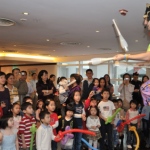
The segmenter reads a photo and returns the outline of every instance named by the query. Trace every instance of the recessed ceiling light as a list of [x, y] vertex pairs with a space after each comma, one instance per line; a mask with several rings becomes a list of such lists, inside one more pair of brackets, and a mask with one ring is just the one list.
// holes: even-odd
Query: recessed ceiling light
[[50, 56], [52, 55], [47, 55]]
[[20, 21], [27, 21], [27, 19], [23, 18], [21, 18]]
[[49, 41], [49, 39], [46, 39], [46, 41]]
[[135, 40], [135, 42], [138, 42], [138, 40]]
[[97, 30], [96, 32], [98, 33], [100, 31]]
[[120, 51], [115, 51], [118, 52]]
[[87, 46], [88, 49], [90, 46]]
[[16, 47], [16, 45], [13, 46]]
[[53, 51], [55, 51], [54, 49]]
[[23, 12], [24, 15], [29, 15], [29, 13], [27, 12]]

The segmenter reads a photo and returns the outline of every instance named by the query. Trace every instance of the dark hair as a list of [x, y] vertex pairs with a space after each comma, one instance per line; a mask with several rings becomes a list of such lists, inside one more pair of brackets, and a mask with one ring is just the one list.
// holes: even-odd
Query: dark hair
[[21, 106], [21, 109], [22, 111], [27, 109], [28, 106], [32, 106], [32, 104], [28, 102], [24, 102]]
[[5, 76], [6, 78], [6, 74], [4, 72], [0, 71], [0, 76]]
[[110, 96], [110, 92], [109, 88], [104, 88], [101, 92], [102, 95], [104, 92], [108, 92]]
[[3, 116], [0, 118], [0, 128], [2, 129], [6, 129], [7, 126], [8, 128], [8, 120], [11, 118], [13, 118], [13, 115], [12, 114], [8, 114]]
[[31, 77], [32, 76], [37, 73], [32, 73]]
[[142, 83], [144, 83], [144, 79], [146, 76], [149, 81], [149, 77], [146, 75], [145, 74], [142, 78]]
[[24, 103], [29, 99], [33, 100], [32, 99], [30, 96], [25, 96], [23, 99], [23, 103]]
[[101, 80], [104, 80], [105, 83], [104, 88], [106, 88], [106, 81], [104, 77], [101, 77], [99, 80], [99, 87], [101, 87], [100, 84]]
[[16, 102], [12, 104], [11, 109], [12, 109], [17, 105], [21, 106], [20, 105], [20, 104]]
[[126, 72], [123, 76], [123, 81], [126, 75], [130, 76], [129, 77], [129, 82], [131, 82], [131, 75], [127, 73]]
[[21, 71], [21, 76], [23, 72], [24, 73], [27, 75], [27, 71], [23, 71], [25, 70]]
[[89, 111], [93, 108], [95, 108], [97, 112], [96, 116], [97, 115], [99, 115], [99, 110], [97, 106], [91, 106], [89, 107]]
[[[7, 75], [6, 73], [6, 79], [7, 81], [10, 76], [11, 76], [15, 77], [14, 76], [12, 73], [8, 73]], [[6, 81], [5, 85], [7, 85], [9, 83]]]
[[123, 103], [122, 99], [118, 98], [120, 99], [117, 99], [118, 103], [120, 101], [122, 103]]
[[81, 78], [79, 74], [74, 74], [76, 73], [72, 74], [71, 73], [70, 78], [72, 77], [75, 78], [77, 85], [80, 85], [81, 81]]
[[74, 104], [72, 103], [70, 103], [66, 105], [66, 112], [69, 111], [70, 111], [74, 112], [75, 110]]
[[137, 72], [133, 73], [133, 76], [139, 76], [139, 74], [140, 73]]
[[43, 102], [42, 110], [43, 109], [44, 111], [44, 104], [43, 100], [41, 99], [40, 98], [37, 102], [36, 106], [36, 110], [40, 108], [38, 106], [40, 102]]
[[113, 104], [114, 103], [118, 103], [118, 99], [112, 99]]
[[[42, 84], [43, 82], [41, 77], [42, 77], [44, 73], [47, 74], [49, 73], [45, 70], [41, 70], [38, 75], [38, 83]], [[47, 77], [46, 83], [48, 84], [49, 83], [49, 79]]]
[[130, 103], [130, 107], [132, 103], [136, 105], [136, 110], [138, 105], [136, 100], [131, 100]]
[[40, 120], [44, 119], [47, 114], [49, 115], [51, 114], [47, 111], [41, 111], [39, 115]]
[[[45, 110], [47, 110], [48, 111], [46, 107], [47, 106], [51, 103], [49, 102], [54, 102], [55, 103], [55, 101], [54, 100], [49, 98], [49, 100], [48, 98], [45, 102]], [[55, 105], [56, 105], [57, 104], [55, 104]]]
[[13, 74], [15, 70], [18, 70], [20, 73], [20, 69], [18, 68], [14, 68], [12, 71]]
[[93, 70], [92, 69], [88, 69], [87, 68], [86, 73], [89, 72], [93, 73]]
[[49, 78], [55, 77], [54, 73], [53, 75], [52, 73]]
[[109, 78], [108, 84], [111, 85], [110, 78], [109, 74], [105, 74], [104, 77], [104, 79], [107, 75]]
[[83, 80], [83, 76], [79, 74], [81, 81]]
[[63, 76], [62, 77], [58, 77], [57, 79], [57, 83], [58, 85], [60, 81], [64, 79], [68, 80], [67, 79], [67, 78]]
[[[94, 78], [92, 82], [93, 86], [96, 79], [97, 80], [98, 80], [99, 83], [99, 79], [98, 78]], [[99, 87], [99, 86], [98, 85], [98, 87]]]

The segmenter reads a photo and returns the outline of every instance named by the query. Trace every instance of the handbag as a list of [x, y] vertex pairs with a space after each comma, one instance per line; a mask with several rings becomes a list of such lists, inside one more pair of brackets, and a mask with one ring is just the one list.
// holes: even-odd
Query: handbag
[[126, 100], [125, 91], [125, 85], [123, 88], [124, 94], [123, 107], [124, 111], [127, 112], [127, 111], [130, 107], [129, 101]]

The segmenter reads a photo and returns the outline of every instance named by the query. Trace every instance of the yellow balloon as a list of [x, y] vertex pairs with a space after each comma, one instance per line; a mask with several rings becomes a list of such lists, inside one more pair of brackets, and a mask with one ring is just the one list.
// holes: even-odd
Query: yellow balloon
[[137, 142], [135, 149], [136, 150], [138, 150], [139, 146], [139, 136], [136, 130], [136, 127], [135, 126], [131, 126], [129, 129], [129, 131], [133, 131], [135, 133]]

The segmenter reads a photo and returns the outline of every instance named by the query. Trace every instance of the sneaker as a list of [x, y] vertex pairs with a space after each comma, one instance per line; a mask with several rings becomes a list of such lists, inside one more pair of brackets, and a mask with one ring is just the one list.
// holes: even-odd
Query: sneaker
[[127, 148], [131, 148], [132, 150], [132, 146], [131, 145], [127, 145]]

